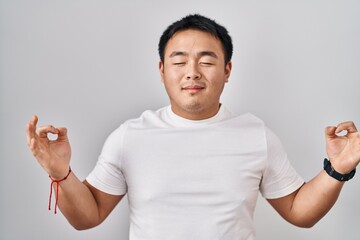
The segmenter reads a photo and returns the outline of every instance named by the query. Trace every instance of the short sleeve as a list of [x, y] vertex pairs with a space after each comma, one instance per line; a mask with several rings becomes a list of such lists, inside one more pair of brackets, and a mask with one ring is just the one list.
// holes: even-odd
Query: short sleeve
[[267, 154], [267, 158], [266, 167], [263, 174], [263, 178], [260, 186], [260, 190], [264, 198], [273, 199], [283, 197], [288, 195], [295, 191], [303, 185], [304, 181], [300, 175], [296, 171], [292, 166], [289, 161], [286, 153], [283, 146], [277, 136], [270, 130], [267, 127], [265, 133], [266, 134]]
[[103, 148], [99, 157], [96, 165], [90, 174], [86, 178], [87, 182], [99, 190], [109, 194], [116, 195], [124, 195], [127, 191], [127, 187], [125, 179], [123, 174], [121, 170], [121, 164], [123, 140], [125, 132], [126, 127], [125, 123], [117, 129], [111, 133], [105, 142]]

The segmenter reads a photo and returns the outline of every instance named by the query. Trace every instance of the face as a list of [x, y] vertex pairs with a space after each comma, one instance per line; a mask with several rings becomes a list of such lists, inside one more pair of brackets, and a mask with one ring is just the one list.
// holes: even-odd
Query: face
[[184, 30], [176, 33], [167, 43], [164, 54], [164, 62], [160, 61], [159, 66], [162, 81], [168, 94], [173, 112], [182, 117], [193, 120], [199, 120], [208, 118], [213, 116], [219, 111], [220, 97], [225, 84], [228, 80], [231, 70], [231, 61], [225, 65], [224, 56], [224, 52], [220, 41], [209, 33], [197, 30]]

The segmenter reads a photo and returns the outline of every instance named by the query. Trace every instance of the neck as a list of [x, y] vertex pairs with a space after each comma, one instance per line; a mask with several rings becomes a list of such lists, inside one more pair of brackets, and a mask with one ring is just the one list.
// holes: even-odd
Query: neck
[[208, 119], [216, 115], [218, 112], [221, 106], [221, 103], [219, 103], [213, 107], [201, 110], [202, 109], [191, 110], [193, 109], [187, 110], [178, 108], [173, 105], [171, 105], [171, 108], [174, 113], [179, 116], [186, 119], [191, 120], [203, 120]]

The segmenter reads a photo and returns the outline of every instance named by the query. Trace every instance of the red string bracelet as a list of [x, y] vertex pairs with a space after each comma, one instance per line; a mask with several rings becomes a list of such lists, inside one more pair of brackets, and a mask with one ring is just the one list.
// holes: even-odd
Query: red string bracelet
[[50, 187], [50, 191], [49, 202], [48, 209], [51, 210], [51, 203], [52, 193], [53, 185], [55, 182], [56, 186], [56, 193], [55, 191], [56, 199], [54, 213], [55, 214], [57, 213], [58, 197], [58, 193], [59, 183], [62, 181], [66, 180], [70, 174], [71, 173], [71, 169], [69, 165], [69, 170], [68, 174], [62, 179], [58, 180], [53, 179], [49, 174], [49, 177], [51, 180], [52, 181]]

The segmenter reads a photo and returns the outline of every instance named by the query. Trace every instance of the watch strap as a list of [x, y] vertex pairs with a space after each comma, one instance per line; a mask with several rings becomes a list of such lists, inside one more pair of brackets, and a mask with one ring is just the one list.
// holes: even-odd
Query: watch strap
[[346, 174], [342, 174], [336, 171], [332, 166], [330, 161], [326, 158], [324, 160], [324, 169], [327, 173], [330, 176], [334, 178], [339, 181], [344, 182], [342, 181], [347, 181], [353, 178], [356, 172], [356, 169], [352, 170], [351, 172]]

